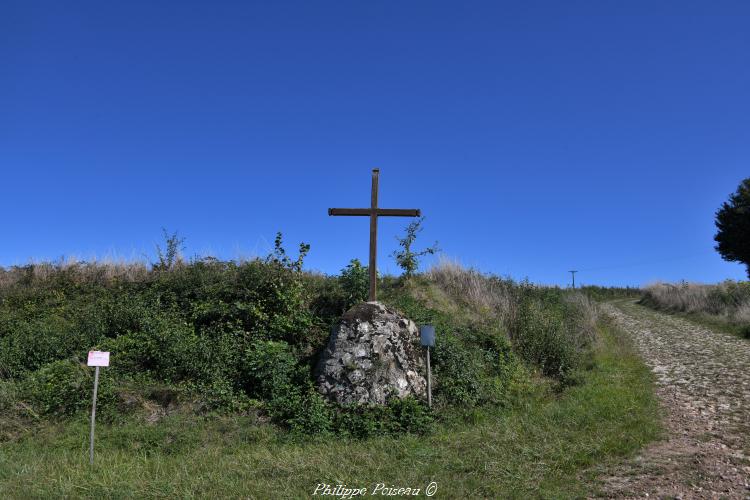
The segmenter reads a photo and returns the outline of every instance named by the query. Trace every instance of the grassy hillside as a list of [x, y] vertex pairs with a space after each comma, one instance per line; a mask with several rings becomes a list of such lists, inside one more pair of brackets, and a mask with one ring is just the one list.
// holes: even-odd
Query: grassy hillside
[[[408, 281], [387, 277], [381, 281], [382, 299], [419, 323], [435, 323], [438, 335], [434, 356], [434, 409], [417, 400], [392, 401], [388, 406], [336, 406], [322, 399], [313, 388], [312, 370], [333, 325], [346, 309], [367, 295], [367, 270], [354, 260], [338, 277], [313, 274], [301, 270], [307, 247], [301, 244], [299, 258], [289, 258], [279, 237], [274, 254], [247, 262], [161, 260], [160, 265], [41, 264], [3, 270], [0, 274], [0, 494], [4, 496], [110, 495], [119, 496], [308, 496], [319, 482], [372, 485], [381, 482], [413, 487], [432, 477], [450, 495], [579, 494], [592, 487], [596, 466], [629, 453], [656, 436], [658, 425], [648, 372], [629, 351], [623, 339], [597, 315], [597, 306], [584, 294], [514, 282], [445, 263]], [[103, 371], [99, 395], [98, 462], [92, 471], [86, 466], [87, 423], [93, 372], [81, 364], [92, 347], [112, 351], [112, 366]], [[344, 472], [339, 465], [343, 459], [351, 465]]]
[[[81, 365], [91, 348], [112, 351], [112, 363], [101, 383], [99, 411], [102, 419], [114, 421], [132, 414], [162, 412], [189, 407], [194, 414], [254, 412], [298, 434], [425, 432], [434, 416], [420, 401], [394, 401], [392, 407], [336, 407], [323, 400], [313, 387], [312, 372], [332, 326], [344, 311], [367, 296], [367, 270], [355, 261], [338, 276], [329, 277], [301, 271], [307, 246], [301, 244], [299, 258], [289, 258], [279, 237], [275, 252], [266, 258], [238, 263], [204, 259], [186, 263], [170, 258], [155, 266], [113, 266], [81, 263], [31, 265], [5, 271], [0, 292], [0, 375], [6, 400], [12, 395], [17, 400], [4, 406], [18, 409], [16, 418], [69, 418], [87, 409], [92, 371]], [[434, 323], [439, 340], [434, 351], [436, 415], [507, 401], [509, 388], [534, 369], [562, 384], [569, 383], [576, 370], [590, 363], [596, 310], [585, 296], [484, 275], [448, 263], [407, 281], [388, 278], [381, 283], [382, 299], [419, 323]]]
[[741, 282], [727, 281], [717, 285], [704, 285], [684, 282], [677, 284], [657, 283], [646, 288], [641, 303], [650, 307], [667, 312], [681, 314], [695, 321], [722, 329], [750, 339], [750, 282]]
[[578, 383], [559, 392], [538, 379], [522, 389], [512, 405], [473, 410], [459, 419], [438, 423], [429, 435], [378, 436], [365, 439], [347, 437], [294, 440], [249, 416], [220, 416], [200, 419], [177, 415], [167, 416], [157, 424], [145, 425], [137, 421], [98, 427], [97, 462], [92, 470], [87, 464], [87, 424], [85, 416], [46, 425], [16, 442], [0, 444], [0, 495], [5, 498], [32, 497], [106, 497], [309, 498], [319, 483], [341, 484], [372, 489], [378, 485], [423, 488], [434, 481], [438, 487], [436, 498], [583, 498], [596, 490], [596, 475], [621, 458], [633, 453], [659, 434], [657, 406], [652, 394], [650, 373], [630, 351], [616, 330], [605, 326], [595, 354], [595, 368], [586, 372]]

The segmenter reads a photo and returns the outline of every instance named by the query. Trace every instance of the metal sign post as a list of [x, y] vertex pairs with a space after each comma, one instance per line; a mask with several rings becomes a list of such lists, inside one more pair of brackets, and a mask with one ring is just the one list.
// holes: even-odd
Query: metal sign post
[[97, 398], [98, 384], [100, 367], [96, 365], [95, 372], [95, 377], [93, 393], [92, 408], [91, 420], [90, 437], [90, 464], [93, 465], [94, 457], [94, 447], [95, 425], [96, 406]]
[[427, 353], [426, 351], [427, 373], [427, 380], [428, 402], [428, 407], [432, 407], [431, 386], [431, 378], [430, 355], [430, 350], [429, 346], [426, 347]]
[[432, 404], [431, 387], [431, 377], [430, 354], [430, 347], [434, 347], [435, 343], [435, 329], [433, 325], [424, 325], [420, 327], [420, 334], [421, 344], [426, 347], [427, 380], [427, 385], [428, 405], [431, 409]]
[[93, 392], [91, 421], [90, 438], [90, 465], [93, 465], [94, 457], [95, 419], [98, 387], [100, 367], [105, 366], [109, 366], [109, 352], [93, 351], [88, 352], [88, 366], [95, 366], [95, 375]]

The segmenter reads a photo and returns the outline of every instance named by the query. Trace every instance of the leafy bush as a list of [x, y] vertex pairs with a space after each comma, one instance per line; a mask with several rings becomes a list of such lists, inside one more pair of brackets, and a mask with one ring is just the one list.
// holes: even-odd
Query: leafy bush
[[341, 408], [336, 416], [335, 427], [340, 434], [358, 438], [367, 438], [381, 435], [385, 435], [389, 433], [389, 426], [390, 408], [387, 406], [373, 405], [349, 405]]
[[482, 390], [481, 384], [482, 358], [478, 356], [469, 347], [462, 345], [453, 335], [448, 334], [440, 336], [436, 344], [433, 355], [435, 370], [435, 398], [447, 405], [475, 406], [480, 399]]
[[335, 421], [335, 427], [338, 433], [358, 438], [366, 438], [384, 435], [395, 435], [404, 433], [423, 434], [429, 432], [434, 421], [434, 417], [430, 409], [421, 401], [410, 397], [403, 399], [393, 398], [385, 405], [348, 405], [340, 409]]
[[288, 393], [292, 388], [297, 365], [296, 360], [292, 354], [289, 345], [284, 342], [270, 341], [256, 341], [246, 351], [241, 369], [243, 387], [247, 393], [256, 398], [270, 401], [275, 397]]
[[435, 377], [434, 392], [436, 405], [471, 407], [492, 402], [497, 403], [505, 400], [505, 393], [511, 378], [517, 375], [516, 357], [504, 329], [499, 325], [499, 321], [492, 324], [480, 323], [439, 310], [428, 307], [407, 292], [389, 297], [388, 302], [418, 324], [433, 324], [436, 329], [436, 344], [432, 352], [432, 360]]
[[[296, 434], [340, 433], [360, 437], [391, 434], [427, 432], [435, 415], [417, 400], [393, 400], [386, 406], [339, 407], [324, 400], [314, 388], [310, 370], [328, 340], [329, 331], [348, 307], [368, 297], [368, 270], [355, 259], [336, 277], [303, 272], [302, 268], [309, 246], [301, 243], [297, 259], [286, 254], [279, 233], [271, 256], [242, 262], [223, 262], [209, 257], [183, 262], [168, 244], [162, 260], [150, 270], [140, 265], [65, 263], [26, 266], [0, 272], [0, 381], [20, 388], [13, 406], [50, 416], [70, 416], [90, 407], [92, 371], [77, 364], [92, 347], [112, 352], [112, 366], [102, 372], [99, 403], [104, 414], [118, 412], [116, 393], [133, 395], [123, 407], [163, 403], [150, 387], [164, 387], [166, 392], [179, 392], [198, 411], [234, 412], [265, 411], [272, 421]], [[425, 275], [407, 280], [383, 279], [381, 298], [419, 324], [435, 324], [438, 342], [433, 352], [435, 408], [440, 412], [452, 408], [470, 409], [507, 403], [512, 386], [526, 375], [521, 360], [541, 367], [544, 374], [561, 378], [586, 360], [593, 319], [584, 300], [558, 290], [538, 288], [444, 262]]]
[[366, 301], [369, 295], [369, 268], [362, 265], [358, 259], [352, 259], [346, 268], [342, 269], [339, 279], [345, 295], [346, 305], [345, 310], [356, 304]]
[[200, 408], [205, 411], [228, 414], [229, 413], [245, 412], [257, 406], [257, 401], [251, 398], [243, 391], [237, 390], [231, 380], [218, 377], [208, 382], [189, 383], [184, 384], [185, 392], [189, 395], [199, 398], [200, 404]]
[[192, 327], [178, 318], [167, 315], [159, 316], [154, 315], [144, 319], [144, 330], [130, 333], [106, 340], [99, 345], [100, 349], [113, 352], [112, 369], [123, 375], [130, 374], [144, 375], [168, 382], [176, 382], [193, 378], [201, 364], [199, 359], [207, 353], [201, 349], [201, 341]]
[[269, 405], [271, 415], [276, 421], [285, 425], [295, 434], [308, 435], [325, 435], [331, 431], [334, 413], [332, 408], [314, 388], [309, 381], [303, 385], [292, 387], [290, 391], [283, 394], [277, 394], [271, 401]]
[[26, 373], [37, 369], [51, 360], [66, 358], [75, 354], [88, 343], [84, 332], [80, 332], [74, 329], [71, 321], [59, 314], [43, 314], [15, 324], [13, 330], [0, 339], [0, 376], [15, 378], [21, 377]]
[[391, 410], [392, 416], [390, 424], [390, 430], [392, 434], [406, 433], [419, 434], [424, 434], [429, 432], [433, 419], [431, 410], [422, 402], [410, 397], [402, 399], [395, 398], [389, 401], [388, 408]]
[[[90, 409], [94, 382], [93, 370], [74, 360], [62, 360], [50, 363], [30, 375], [23, 383], [23, 391], [26, 399], [30, 401], [36, 412], [41, 415], [64, 416], [71, 416], [84, 409]], [[104, 372], [100, 375], [97, 400], [97, 410], [102, 417], [111, 417], [116, 407], [116, 398], [111, 380]]]
[[564, 379], [571, 371], [580, 365], [580, 353], [567, 331], [563, 314], [559, 308], [550, 307], [538, 299], [527, 297], [522, 302], [519, 308], [513, 339], [518, 352], [526, 361], [539, 367], [542, 373], [548, 376]]

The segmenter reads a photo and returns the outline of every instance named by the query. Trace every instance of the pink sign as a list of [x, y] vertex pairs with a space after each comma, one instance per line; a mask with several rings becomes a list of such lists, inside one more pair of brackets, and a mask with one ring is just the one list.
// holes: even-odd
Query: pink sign
[[110, 354], [109, 352], [95, 351], [89, 351], [88, 356], [88, 366], [103, 366], [105, 367], [109, 366], [109, 360]]

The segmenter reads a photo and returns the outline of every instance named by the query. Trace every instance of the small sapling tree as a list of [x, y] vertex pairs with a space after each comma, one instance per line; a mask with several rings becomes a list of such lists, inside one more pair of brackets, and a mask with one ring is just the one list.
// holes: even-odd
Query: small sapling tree
[[409, 278], [415, 273], [419, 266], [419, 258], [426, 255], [431, 255], [435, 253], [439, 250], [437, 241], [431, 246], [420, 251], [413, 251], [412, 246], [417, 236], [423, 229], [422, 224], [426, 217], [420, 217], [408, 225], [405, 229], [405, 234], [403, 238], [397, 238], [401, 249], [396, 251], [392, 254], [398, 265], [404, 272], [404, 277]]
[[723, 203], [721, 207], [717, 212], [715, 223], [718, 231], [714, 238], [717, 243], [715, 248], [720, 254], [724, 260], [743, 263], [747, 269], [748, 278], [750, 278], [750, 177], [741, 182], [736, 192], [731, 195], [728, 201]]
[[182, 260], [182, 252], [185, 248], [184, 243], [186, 238], [178, 236], [178, 232], [175, 232], [170, 235], [165, 228], [162, 228], [163, 235], [165, 243], [165, 248], [162, 248], [158, 243], [156, 246], [158, 261], [157, 263], [153, 264], [154, 269], [159, 270], [167, 270], [171, 269]]
[[266, 257], [266, 263], [269, 270], [263, 279], [267, 281], [267, 288], [270, 293], [266, 300], [271, 300], [276, 303], [276, 313], [271, 315], [267, 326], [266, 339], [292, 341], [293, 337], [301, 335], [310, 328], [312, 319], [307, 306], [308, 294], [304, 281], [302, 272], [304, 260], [310, 249], [310, 245], [303, 242], [299, 244], [299, 253], [297, 259], [292, 259], [287, 253], [283, 246], [282, 232], [278, 232], [275, 239], [273, 252]]
[[287, 255], [286, 251], [283, 247], [283, 238], [281, 232], [277, 232], [274, 244], [274, 251], [267, 257], [267, 261], [271, 262], [293, 271], [301, 272], [304, 260], [310, 249], [310, 245], [303, 242], [299, 244], [299, 252], [297, 260], [293, 260]]

